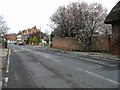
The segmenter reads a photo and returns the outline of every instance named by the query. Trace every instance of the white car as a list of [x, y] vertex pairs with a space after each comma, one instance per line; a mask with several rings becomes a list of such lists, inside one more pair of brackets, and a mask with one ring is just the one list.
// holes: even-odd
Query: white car
[[19, 42], [18, 45], [24, 45], [24, 43], [23, 42]]

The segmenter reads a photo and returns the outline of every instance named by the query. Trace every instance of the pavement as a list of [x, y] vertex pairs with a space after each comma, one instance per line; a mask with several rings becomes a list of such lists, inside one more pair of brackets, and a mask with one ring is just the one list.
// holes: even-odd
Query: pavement
[[6, 66], [7, 62], [6, 62], [8, 54], [8, 49], [0, 49], [0, 90], [1, 90], [2, 86], [3, 75], [2, 77], [3, 73], [2, 72], [5, 67], [6, 69]]
[[107, 60], [113, 62], [120, 62], [120, 60], [119, 56], [111, 54], [112, 53], [106, 53], [92, 52], [76, 52], [66, 51], [59, 49], [52, 48], [46, 47], [47, 49], [52, 51], [64, 53], [68, 53], [71, 54], [69, 53], [78, 55], [82, 56], [80, 55], [84, 56], [88, 56], [95, 59], [103, 60]]
[[1, 65], [4, 63], [2, 61], [7, 59], [8, 51], [8, 49], [0, 49], [0, 69], [4, 68], [4, 65]]
[[111, 66], [109, 67], [114, 66], [112, 67], [117, 66], [119, 66], [120, 60], [119, 56], [115, 55], [113, 55], [110, 53], [106, 53], [92, 52], [80, 52], [66, 51], [59, 49], [47, 47], [40, 46], [36, 46], [26, 45], [30, 48], [30, 47], [34, 47], [41, 48], [41, 51], [43, 48], [43, 51], [47, 50], [47, 52], [54, 53], [54, 54], [58, 53], [62, 54], [67, 57], [70, 57], [74, 59], [85, 61], [92, 63], [98, 64], [104, 66], [109, 66], [107, 67]]
[[[111, 54], [112, 53], [104, 53], [100, 52], [102, 53], [98, 52], [77, 52], [71, 51], [67, 51], [60, 49], [52, 48], [44, 46], [45, 47], [41, 46], [36, 46], [34, 47], [39, 47], [37, 48], [42, 47], [43, 48], [51, 51], [63, 53], [74, 54], [82, 56], [87, 56], [92, 58], [101, 60], [105, 60], [113, 62], [118, 62], [119, 64], [120, 60], [120, 56]], [[32, 45], [27, 45], [30, 46]]]

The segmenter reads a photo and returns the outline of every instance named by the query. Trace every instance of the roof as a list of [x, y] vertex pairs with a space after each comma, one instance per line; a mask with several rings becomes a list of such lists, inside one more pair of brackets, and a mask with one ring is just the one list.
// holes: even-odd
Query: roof
[[108, 15], [105, 20], [106, 25], [107, 24], [111, 24], [116, 22], [120, 22], [120, 0], [113, 8]]

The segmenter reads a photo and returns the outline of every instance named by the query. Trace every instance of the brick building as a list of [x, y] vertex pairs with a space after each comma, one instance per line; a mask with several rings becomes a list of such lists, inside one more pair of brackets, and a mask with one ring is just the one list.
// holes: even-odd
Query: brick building
[[28, 39], [28, 38], [36, 36], [40, 36], [40, 37], [42, 40], [44, 36], [46, 36], [46, 34], [44, 34], [44, 33], [39, 30], [41, 29], [37, 29], [36, 26], [35, 26], [30, 29], [26, 29], [25, 31], [25, 29], [21, 31], [18, 32], [20, 33], [14, 34], [9, 34], [5, 35], [5, 37], [9, 44], [10, 43], [17, 43], [17, 44], [21, 43], [26, 44]]
[[15, 43], [17, 39], [17, 35], [15, 34], [8, 34], [3, 37], [7, 40], [8, 43]]
[[28, 29], [28, 34], [31, 35], [40, 31], [40, 30], [35, 27], [37, 26], [35, 26], [30, 29]]
[[112, 50], [113, 54], [119, 54], [120, 56], [120, 0], [113, 8], [109, 14], [106, 18], [105, 23], [108, 24], [112, 24]]
[[37, 26], [35, 26], [30, 29], [19, 31], [19, 33], [17, 35], [17, 43], [22, 42], [25, 44], [26, 44], [27, 39], [31, 36], [33, 36], [37, 33], [41, 31], [35, 27]]

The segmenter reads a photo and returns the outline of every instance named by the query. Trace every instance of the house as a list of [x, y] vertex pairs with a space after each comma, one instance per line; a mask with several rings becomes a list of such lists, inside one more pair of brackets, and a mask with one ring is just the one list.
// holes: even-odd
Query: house
[[19, 33], [17, 35], [17, 44], [25, 42], [23, 40], [23, 32], [19, 31]]
[[110, 12], [108, 16], [106, 17], [105, 22], [107, 24], [112, 24], [112, 53], [115, 54], [120, 55], [120, 0], [113, 8]]
[[23, 30], [22, 33], [22, 38], [25, 45], [27, 41], [27, 40], [29, 37], [28, 30]]
[[16, 43], [17, 37], [17, 35], [15, 34], [8, 34], [3, 37], [7, 40], [8, 43]]
[[17, 44], [22, 43], [26, 44], [27, 40], [31, 35], [32, 37], [34, 33], [35, 34], [39, 31], [36, 27], [35, 25], [33, 28], [25, 30], [25, 29], [21, 31], [19, 31], [19, 33], [17, 35]]
[[35, 26], [30, 29], [28, 29], [28, 34], [31, 35], [38, 33], [40, 30], [35, 27], [37, 26]]
[[[33, 27], [31, 29], [28, 29], [26, 30], [25, 29], [21, 31], [19, 31], [19, 33], [17, 34], [17, 42], [19, 44], [19, 42], [25, 43], [24, 44], [39, 44], [40, 42], [42, 42], [43, 37], [45, 36], [46, 34], [40, 31], [41, 30], [36, 28], [36, 26]], [[30, 40], [31, 37], [33, 39], [33, 38], [37, 38], [38, 41], [37, 41], [37, 43], [34, 42], [33, 40]], [[32, 42], [31, 42], [32, 41]]]

